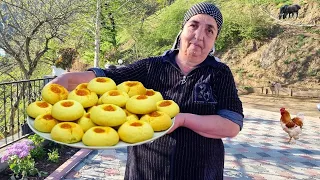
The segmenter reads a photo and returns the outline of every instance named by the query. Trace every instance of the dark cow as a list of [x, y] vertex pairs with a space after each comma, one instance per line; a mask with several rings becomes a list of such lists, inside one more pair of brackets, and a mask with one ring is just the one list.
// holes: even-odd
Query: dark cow
[[280, 18], [285, 19], [287, 15], [287, 13], [285, 13], [286, 9], [286, 8], [290, 5], [285, 5], [281, 7], [280, 10], [279, 15], [279, 19], [282, 19]]
[[288, 16], [286, 15], [289, 15], [289, 18], [294, 16], [295, 13], [296, 15], [296, 19], [298, 16], [298, 11], [302, 8], [298, 5], [297, 4], [293, 5], [285, 5], [280, 8], [279, 17], [280, 20], [281, 18], [284, 19]]

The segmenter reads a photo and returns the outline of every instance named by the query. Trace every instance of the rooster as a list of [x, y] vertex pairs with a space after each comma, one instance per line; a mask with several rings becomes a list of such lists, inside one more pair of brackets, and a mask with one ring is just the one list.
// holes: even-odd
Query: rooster
[[291, 143], [292, 138], [296, 140], [300, 138], [299, 137], [302, 132], [302, 128], [303, 124], [304, 116], [302, 113], [298, 113], [297, 116], [291, 119], [290, 113], [284, 108], [282, 108], [280, 109], [281, 117], [280, 122], [282, 127], [284, 131], [288, 133], [290, 138], [288, 142], [289, 143]]

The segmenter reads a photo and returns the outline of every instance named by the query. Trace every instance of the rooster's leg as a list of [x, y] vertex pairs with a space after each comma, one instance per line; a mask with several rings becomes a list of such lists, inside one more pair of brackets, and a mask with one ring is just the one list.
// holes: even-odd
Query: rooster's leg
[[288, 142], [289, 144], [291, 142], [292, 138], [291, 136]]

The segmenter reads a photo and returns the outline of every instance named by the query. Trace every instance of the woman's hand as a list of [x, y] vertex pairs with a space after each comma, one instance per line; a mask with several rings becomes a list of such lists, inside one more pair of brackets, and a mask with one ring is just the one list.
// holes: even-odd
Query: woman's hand
[[95, 74], [91, 71], [84, 71], [82, 72], [69, 72], [57, 77], [50, 82], [50, 83], [54, 83], [59, 84], [65, 87], [69, 91], [73, 90], [75, 87], [81, 83], [87, 83], [91, 80], [95, 78]]
[[56, 78], [49, 82], [49, 83], [53, 83], [58, 84], [63, 86], [69, 90], [68, 87], [68, 78], [67, 76], [69, 75], [65, 74], [63, 74], [61, 75], [56, 77]]
[[179, 114], [175, 116], [173, 122], [174, 120], [174, 124], [173, 127], [169, 130], [167, 134], [171, 133], [172, 132], [179, 127], [184, 126], [185, 121], [186, 113], [179, 113]]

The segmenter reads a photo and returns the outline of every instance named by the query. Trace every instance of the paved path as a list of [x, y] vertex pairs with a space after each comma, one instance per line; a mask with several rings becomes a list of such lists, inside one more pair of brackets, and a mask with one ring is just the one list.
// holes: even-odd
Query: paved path
[[[224, 139], [226, 152], [225, 157], [225, 180], [241, 179], [265, 179], [269, 180], [296, 179], [320, 179], [320, 118], [305, 117], [303, 132], [301, 139], [294, 144], [287, 144], [288, 136], [282, 129], [279, 122], [280, 114], [278, 113], [254, 109], [244, 109], [245, 119], [244, 128], [236, 138], [228, 138]], [[122, 179], [125, 171], [126, 153], [126, 149], [115, 149], [111, 150], [98, 150], [94, 151], [66, 175], [65, 179], [84, 179], [82, 180], [95, 179], [118, 180]]]

